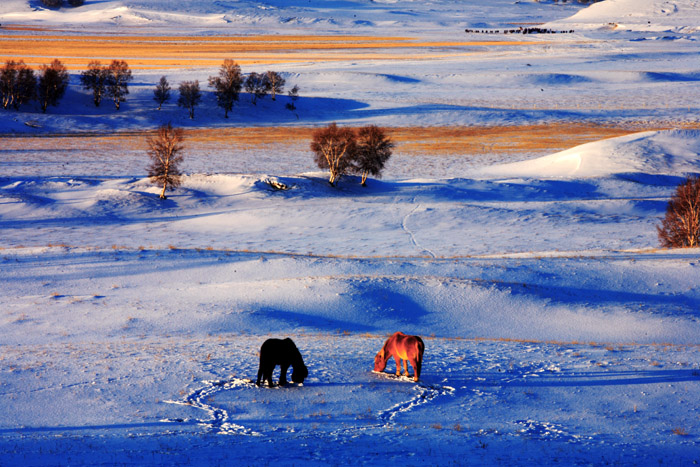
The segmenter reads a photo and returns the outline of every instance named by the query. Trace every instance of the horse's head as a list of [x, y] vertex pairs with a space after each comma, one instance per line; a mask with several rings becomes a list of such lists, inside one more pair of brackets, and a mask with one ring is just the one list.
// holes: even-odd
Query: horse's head
[[374, 361], [374, 371], [381, 372], [386, 368], [387, 360], [385, 350], [382, 348], [376, 355]]
[[308, 375], [308, 370], [306, 366], [302, 363], [295, 366], [293, 366], [292, 381], [297, 384], [301, 384]]

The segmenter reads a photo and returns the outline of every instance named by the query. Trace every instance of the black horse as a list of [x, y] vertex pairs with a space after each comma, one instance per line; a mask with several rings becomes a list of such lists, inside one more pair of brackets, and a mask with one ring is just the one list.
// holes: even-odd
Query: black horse
[[274, 369], [278, 364], [280, 367], [280, 374], [279, 385], [283, 386], [287, 384], [286, 373], [290, 365], [293, 367], [292, 382], [297, 383], [303, 383], [304, 379], [308, 376], [308, 370], [304, 363], [301, 355], [294, 343], [289, 337], [283, 340], [279, 339], [268, 339], [262, 345], [260, 351], [260, 362], [256, 385], [260, 385], [262, 378], [262, 382], [268, 381], [268, 386], [273, 388], [272, 375]]

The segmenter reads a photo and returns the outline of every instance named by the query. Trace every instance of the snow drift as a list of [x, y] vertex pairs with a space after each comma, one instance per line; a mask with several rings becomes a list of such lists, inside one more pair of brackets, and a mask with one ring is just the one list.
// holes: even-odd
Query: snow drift
[[477, 172], [478, 176], [495, 178], [520, 177], [550, 179], [563, 178], [581, 178], [600, 177], [623, 173], [643, 173], [653, 175], [681, 175], [700, 172], [700, 130], [670, 130], [669, 131], [645, 132], [589, 143], [564, 151], [536, 159], [484, 168]]
[[660, 32], [694, 33], [700, 30], [700, 10], [696, 1], [690, 0], [606, 0], [593, 4], [568, 18], [550, 23], [546, 27], [569, 27], [577, 29], [589, 29], [608, 28], [633, 31]]

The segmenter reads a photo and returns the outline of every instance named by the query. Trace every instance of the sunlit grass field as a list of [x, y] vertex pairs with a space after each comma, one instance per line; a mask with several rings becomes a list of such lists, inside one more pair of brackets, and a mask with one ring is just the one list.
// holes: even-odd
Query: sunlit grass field
[[132, 69], [168, 69], [186, 67], [216, 67], [226, 58], [235, 57], [237, 62], [243, 65], [260, 64], [381, 60], [397, 61], [429, 59], [472, 55], [482, 48], [532, 46], [537, 42], [500, 40], [480, 41], [429, 41], [407, 37], [353, 36], [347, 35], [269, 36], [174, 36], [102, 35], [75, 35], [70, 33], [50, 32], [27, 34], [17, 32], [0, 34], [0, 61], [21, 59], [31, 66], [40, 66], [58, 57], [69, 69], [83, 69], [92, 59], [99, 58], [103, 61], [114, 59], [126, 59]]

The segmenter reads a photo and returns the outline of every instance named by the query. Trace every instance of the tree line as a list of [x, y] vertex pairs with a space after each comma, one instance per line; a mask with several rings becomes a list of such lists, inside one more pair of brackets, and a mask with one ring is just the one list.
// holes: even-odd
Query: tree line
[[[3, 108], [7, 109], [11, 107], [18, 110], [20, 106], [34, 100], [38, 100], [44, 114], [49, 105], [57, 106], [67, 90], [69, 83], [69, 76], [66, 67], [56, 58], [50, 65], [43, 65], [38, 75], [21, 60], [17, 62], [10, 60], [0, 70], [0, 98]], [[221, 66], [218, 75], [209, 77], [208, 84], [213, 89], [218, 106], [223, 109], [225, 119], [238, 99], [243, 88], [249, 93], [253, 104], [257, 106], [257, 101], [269, 95], [273, 101], [284, 91], [285, 80], [278, 72], [270, 71], [263, 73], [253, 72], [244, 77], [238, 64], [234, 60], [226, 59]], [[114, 60], [108, 65], [104, 65], [98, 60], [93, 60], [88, 65], [87, 70], [80, 73], [80, 82], [83, 88], [92, 93], [94, 106], [99, 107], [104, 98], [112, 100], [118, 111], [129, 93], [129, 84], [133, 78], [127, 62], [123, 60]], [[194, 120], [195, 110], [203, 97], [198, 80], [184, 81], [179, 84], [177, 105], [187, 109], [190, 118]], [[158, 104], [158, 111], [171, 97], [171, 87], [166, 76], [162, 76], [155, 88], [153, 98]], [[299, 89], [296, 85], [288, 92], [289, 100], [284, 107], [293, 112], [296, 110], [296, 102], [299, 97]]]
[[[45, 6], [51, 8], [60, 8], [64, 4], [64, 0], [41, 0], [41, 3]], [[74, 7], [82, 6], [86, 2], [83, 0], [66, 0], [66, 2], [69, 6]]]
[[[278, 72], [270, 71], [263, 73], [252, 72], [244, 76], [239, 65], [231, 59], [225, 59], [219, 70], [218, 75], [208, 77], [209, 87], [213, 88], [217, 104], [224, 110], [224, 117], [228, 119], [228, 115], [239, 100], [242, 88], [250, 95], [252, 104], [257, 106], [257, 101], [269, 95], [274, 102], [277, 96], [283, 92], [286, 81]], [[179, 96], [176, 104], [188, 110], [190, 119], [194, 119], [195, 109], [200, 103], [202, 96], [199, 80], [180, 82], [178, 89]], [[171, 98], [171, 87], [166, 76], [162, 76], [154, 91], [154, 99], [158, 104], [158, 110]], [[296, 110], [296, 101], [299, 97], [299, 89], [296, 85], [288, 91], [289, 101], [285, 107], [292, 112]]]
[[562, 34], [567, 34], [574, 33], [574, 30], [554, 30], [546, 28], [534, 27], [520, 27], [516, 29], [506, 29], [502, 30], [498, 29], [465, 29], [465, 33], [488, 34]]

